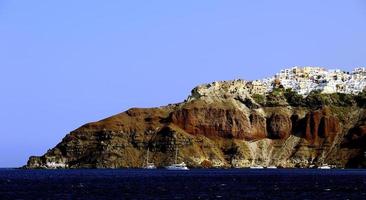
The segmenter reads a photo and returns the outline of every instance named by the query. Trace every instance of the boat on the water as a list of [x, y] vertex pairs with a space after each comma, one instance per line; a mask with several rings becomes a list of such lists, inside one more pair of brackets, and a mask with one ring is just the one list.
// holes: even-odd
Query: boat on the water
[[328, 165], [326, 164], [321, 166], [317, 169], [330, 169], [332, 168]]
[[143, 168], [146, 169], [156, 169], [156, 165], [155, 167], [154, 163], [147, 163], [147, 165]]
[[169, 170], [189, 170], [189, 169], [184, 162], [178, 164], [176, 163], [169, 166], [164, 167]]
[[250, 169], [264, 169], [264, 167], [262, 166], [251, 166]]
[[268, 166], [267, 169], [277, 169], [277, 167], [275, 166]]
[[164, 167], [168, 170], [189, 170], [189, 169], [184, 162], [178, 163], [177, 164], [178, 149], [177, 147], [176, 151], [174, 164], [172, 164], [168, 166]]
[[147, 150], [146, 161], [146, 166], [145, 164], [144, 169], [156, 169], [156, 167], [154, 163], [150, 163], [149, 160], [149, 149]]

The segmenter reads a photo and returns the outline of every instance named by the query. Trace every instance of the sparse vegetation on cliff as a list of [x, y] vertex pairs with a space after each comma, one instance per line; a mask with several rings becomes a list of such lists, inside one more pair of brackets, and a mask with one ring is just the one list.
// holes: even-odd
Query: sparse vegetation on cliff
[[366, 90], [362, 90], [364, 91], [360, 93], [356, 96], [356, 101], [359, 107], [366, 108]]
[[338, 93], [324, 94], [319, 91], [312, 91], [308, 96], [304, 97], [291, 90], [279, 87], [266, 95], [254, 94], [250, 96], [243, 88], [235, 88], [235, 83], [227, 82], [223, 88], [209, 95], [212, 89], [205, 87], [193, 90], [193, 94], [185, 102], [158, 108], [143, 109], [135, 108], [122, 113], [97, 122], [87, 124], [69, 134], [55, 147], [42, 156], [29, 158], [27, 168], [119, 168], [142, 167], [144, 163], [147, 149], [149, 149], [151, 162], [160, 167], [171, 163], [175, 150], [179, 147], [179, 159], [185, 162], [191, 167], [249, 167], [255, 165], [275, 165], [285, 167], [308, 167], [314, 165], [331, 164], [339, 167], [354, 166], [363, 166], [364, 160], [360, 159], [366, 148], [366, 109], [366, 92], [356, 94], [344, 94]]
[[290, 106], [297, 107], [319, 108], [325, 106], [348, 107], [357, 106], [361, 107], [365, 107], [366, 103], [366, 93], [364, 92], [357, 94], [334, 93], [328, 94], [324, 94], [317, 90], [312, 91], [309, 95], [305, 97], [290, 89], [276, 88], [271, 92], [265, 95], [254, 94], [252, 98], [260, 105], [269, 107], [282, 106], [286, 103]]

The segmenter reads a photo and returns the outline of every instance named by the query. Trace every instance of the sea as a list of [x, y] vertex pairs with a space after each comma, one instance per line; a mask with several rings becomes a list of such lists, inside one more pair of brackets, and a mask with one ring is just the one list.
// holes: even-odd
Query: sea
[[366, 170], [343, 170], [333, 169], [329, 170], [309, 169], [195, 169], [187, 171], [170, 171], [162, 169], [153, 170], [133, 169], [102, 169], [46, 170], [0, 169], [0, 200], [12, 199], [323, 199], [327, 200], [342, 199], [366, 199]]

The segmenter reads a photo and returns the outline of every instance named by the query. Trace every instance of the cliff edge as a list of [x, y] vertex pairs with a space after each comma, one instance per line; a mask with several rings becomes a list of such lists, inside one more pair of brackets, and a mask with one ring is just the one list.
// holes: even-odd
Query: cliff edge
[[366, 167], [365, 151], [366, 145], [366, 92], [360, 92], [356, 94], [334, 93], [325, 93], [315, 90], [304, 96], [288, 88], [281, 86], [281, 82], [274, 82], [272, 90], [263, 94], [253, 91], [253, 83], [242, 80], [216, 82], [199, 86], [193, 89], [191, 94], [184, 102], [156, 108], [134, 108], [100, 121], [86, 124], [66, 135], [60, 143], [40, 157], [34, 156], [29, 158], [26, 168], [139, 168], [144, 166], [147, 150], [149, 150], [149, 160], [159, 167], [169, 165], [174, 159], [175, 150], [179, 147], [178, 160], [183, 161], [190, 167], [215, 167], [224, 168], [231, 167], [240, 168], [254, 166], [302, 167], [307, 168], [327, 164], [340, 168], [351, 168]]

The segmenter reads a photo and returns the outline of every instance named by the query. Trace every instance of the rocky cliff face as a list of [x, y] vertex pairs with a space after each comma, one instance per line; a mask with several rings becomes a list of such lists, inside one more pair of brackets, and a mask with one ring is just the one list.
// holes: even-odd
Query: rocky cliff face
[[[310, 167], [328, 164], [340, 167], [361, 167], [365, 166], [364, 152], [366, 147], [366, 110], [355, 95], [351, 95], [347, 105], [337, 104], [335, 99], [332, 95], [324, 96], [317, 94], [300, 100], [305, 103], [294, 102], [284, 90], [275, 91], [267, 96], [259, 97], [250, 93], [245, 81], [218, 82], [197, 87], [185, 102], [178, 104], [155, 108], [141, 109], [135, 108], [100, 121], [87, 124], [71, 132], [55, 147], [42, 156], [30, 158], [26, 167], [31, 168], [111, 168], [144, 167], [147, 149], [150, 151], [150, 162], [154, 162], [158, 166], [169, 165], [174, 159], [175, 148], [179, 148], [178, 160], [186, 162], [190, 167], [248, 167], [256, 165], [268, 166], [273, 165], [284, 167]], [[322, 101], [326, 96], [330, 102]]]

